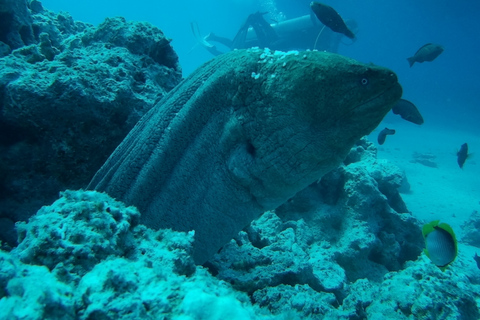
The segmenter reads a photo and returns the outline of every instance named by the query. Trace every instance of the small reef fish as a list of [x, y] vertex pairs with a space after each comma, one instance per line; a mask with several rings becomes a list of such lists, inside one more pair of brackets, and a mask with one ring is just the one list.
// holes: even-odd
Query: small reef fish
[[424, 225], [422, 229], [422, 233], [425, 240], [426, 248], [424, 251], [428, 258], [438, 267], [443, 271], [454, 261], [457, 255], [457, 241], [453, 229], [447, 223], [441, 223], [437, 220]]
[[395, 134], [395, 130], [386, 128], [379, 133], [377, 140], [379, 144], [379, 145], [383, 145], [384, 141], [385, 142], [387, 134], [388, 135], [393, 135]]
[[472, 258], [474, 259], [476, 263], [478, 268], [480, 269], [480, 256], [478, 256], [475, 252], [475, 256]]
[[460, 168], [463, 168], [463, 166], [467, 158], [468, 159], [470, 155], [469, 153], [468, 155], [468, 145], [469, 144], [465, 143], [461, 145], [460, 149], [457, 153], [457, 162]]
[[354, 33], [348, 28], [344, 21], [338, 13], [331, 7], [327, 5], [315, 1], [311, 2], [310, 6], [312, 10], [316, 16], [322, 23], [333, 31], [339, 33], [343, 34], [349, 38], [354, 40], [355, 36]]
[[421, 47], [414, 55], [414, 56], [407, 58], [407, 60], [411, 68], [415, 62], [422, 63], [426, 61], [430, 62], [437, 58], [444, 50], [444, 49], [441, 45], [429, 43]]
[[392, 109], [392, 112], [397, 115], [400, 115], [403, 119], [418, 125], [424, 124], [424, 120], [418, 109], [413, 103], [409, 101], [404, 99], [400, 99], [394, 106]]

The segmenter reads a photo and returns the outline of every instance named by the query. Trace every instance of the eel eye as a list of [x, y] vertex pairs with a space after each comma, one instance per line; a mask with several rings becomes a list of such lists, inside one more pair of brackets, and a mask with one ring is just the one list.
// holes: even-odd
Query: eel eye
[[362, 86], [363, 85], [367, 85], [369, 81], [368, 80], [367, 78], [362, 78], [361, 81]]

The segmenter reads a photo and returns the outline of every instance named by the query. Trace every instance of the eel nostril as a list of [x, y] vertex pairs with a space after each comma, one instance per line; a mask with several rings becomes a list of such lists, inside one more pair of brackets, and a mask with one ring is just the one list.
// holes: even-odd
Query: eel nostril
[[391, 73], [390, 72], [386, 78], [385, 76], [383, 83], [386, 84], [393, 84], [398, 82], [398, 78], [396, 74], [392, 72]]

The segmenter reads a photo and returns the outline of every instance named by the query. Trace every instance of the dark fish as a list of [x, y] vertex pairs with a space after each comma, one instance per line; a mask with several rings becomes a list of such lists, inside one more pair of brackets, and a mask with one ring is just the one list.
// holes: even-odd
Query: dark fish
[[355, 36], [351, 30], [349, 30], [344, 21], [338, 13], [331, 7], [327, 5], [317, 2], [311, 2], [310, 6], [312, 10], [317, 17], [322, 23], [333, 31], [339, 33], [343, 34], [349, 38], [354, 40]]
[[385, 143], [386, 137], [387, 135], [391, 135], [395, 134], [395, 130], [386, 128], [379, 133], [377, 140], [380, 145], [383, 145], [384, 141]]
[[468, 151], [468, 145], [469, 144], [465, 143], [463, 144], [462, 144], [460, 149], [457, 153], [457, 162], [460, 168], [463, 168], [463, 166], [466, 160], [469, 156]]
[[420, 48], [415, 54], [414, 56], [407, 58], [408, 61], [410, 65], [411, 68], [415, 62], [421, 63], [427, 61], [431, 62], [435, 59], [444, 51], [443, 47], [437, 44], [428, 43]]
[[480, 256], [479, 256], [475, 253], [474, 259], [476, 262], [478, 268], [480, 269]]
[[392, 109], [393, 113], [401, 116], [403, 119], [413, 123], [416, 124], [420, 125], [424, 123], [424, 120], [422, 116], [415, 105], [409, 101], [404, 99], [400, 99], [394, 106]]
[[422, 231], [425, 240], [426, 248], [424, 251], [432, 262], [443, 271], [445, 271], [446, 267], [455, 260], [457, 253], [457, 241], [453, 230], [447, 223], [442, 223], [438, 220], [429, 223], [423, 226]]

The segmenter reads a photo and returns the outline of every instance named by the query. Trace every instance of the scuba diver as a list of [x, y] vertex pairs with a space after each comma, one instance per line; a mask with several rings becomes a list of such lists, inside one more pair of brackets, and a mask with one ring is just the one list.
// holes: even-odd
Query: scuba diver
[[[342, 34], [336, 33], [323, 25], [313, 14], [270, 24], [264, 19], [264, 15], [268, 12], [258, 12], [249, 15], [246, 21], [239, 30], [233, 40], [210, 33], [205, 37], [201, 37], [198, 27], [195, 23], [191, 23], [192, 31], [198, 42], [201, 45], [211, 53], [216, 56], [223, 53], [211, 42], [216, 42], [221, 44], [231, 50], [236, 49], [242, 49], [254, 47], [265, 48], [282, 51], [315, 49], [321, 51], [337, 52], [339, 44], [343, 38]], [[350, 28], [355, 28], [356, 24], [351, 20], [346, 22]]]

